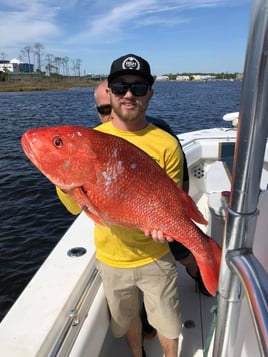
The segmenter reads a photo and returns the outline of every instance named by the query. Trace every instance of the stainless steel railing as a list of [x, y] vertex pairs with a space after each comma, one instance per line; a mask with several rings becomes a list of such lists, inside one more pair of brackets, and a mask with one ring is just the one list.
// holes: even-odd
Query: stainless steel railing
[[84, 287], [80, 293], [78, 297], [76, 302], [71, 310], [70, 310], [62, 329], [60, 333], [56, 339], [53, 346], [50, 351], [48, 355], [50, 357], [64, 357], [68, 356], [72, 348], [76, 338], [83, 324], [85, 318], [92, 303], [101, 284], [101, 280], [98, 272], [96, 268], [93, 268], [90, 275], [87, 280]]
[[[258, 289], [265, 292], [265, 287], [261, 285], [255, 286], [254, 281], [245, 279], [246, 273], [259, 271], [258, 264], [253, 257], [249, 258], [248, 252], [252, 250], [258, 212], [257, 207], [259, 196], [259, 190], [268, 130], [268, 29], [268, 0], [253, 0], [249, 35], [242, 88], [236, 150], [234, 158], [233, 173], [230, 202], [226, 222], [223, 243], [222, 265], [220, 271], [217, 319], [213, 353], [213, 357], [235, 357], [235, 348], [242, 293], [242, 287], [239, 277], [243, 278], [243, 286], [252, 294], [248, 304], [252, 307], [255, 320], [258, 312], [263, 312], [263, 320], [256, 320], [257, 333], [261, 340], [267, 339], [266, 330], [260, 329], [264, 321], [266, 326], [268, 318], [268, 311], [260, 307], [261, 299], [255, 306], [252, 297], [257, 295]], [[259, 279], [258, 284], [267, 283], [262, 274], [251, 276]], [[253, 260], [254, 262], [251, 269], [246, 269], [247, 264]], [[262, 349], [266, 347], [261, 344], [263, 356], [267, 356], [268, 352]], [[242, 253], [233, 258], [237, 252]]]
[[239, 278], [240, 281], [243, 286], [244, 290], [250, 310], [255, 329], [256, 335], [262, 356], [267, 356], [268, 350], [268, 318], [267, 320], [268, 312], [268, 275], [254, 255], [252, 254], [250, 250], [235, 250], [227, 254], [227, 260], [230, 267], [236, 274]]

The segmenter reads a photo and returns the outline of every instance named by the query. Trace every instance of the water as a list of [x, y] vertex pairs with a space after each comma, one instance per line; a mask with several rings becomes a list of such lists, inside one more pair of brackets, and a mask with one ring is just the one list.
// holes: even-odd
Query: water
[[[93, 93], [94, 88], [85, 88], [60, 91], [34, 92], [0, 93], [0, 191], [1, 195], [0, 258], [0, 321], [23, 289], [68, 228], [74, 217], [67, 212], [57, 198], [54, 186], [28, 161], [21, 148], [20, 141], [21, 135], [28, 129], [33, 127], [52, 126], [73, 124], [93, 127], [99, 122], [95, 111]], [[201, 83], [159, 82], [154, 85], [155, 92], [148, 109], [148, 114], [166, 120], [177, 133], [204, 128], [228, 126], [228, 123], [222, 121], [222, 116], [228, 112], [238, 111], [240, 98], [241, 82], [213, 82]]]

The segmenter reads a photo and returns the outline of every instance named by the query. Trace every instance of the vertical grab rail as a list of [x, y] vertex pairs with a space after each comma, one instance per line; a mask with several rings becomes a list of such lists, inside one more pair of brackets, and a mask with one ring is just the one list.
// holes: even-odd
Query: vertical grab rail
[[242, 295], [242, 289], [240, 281], [235, 272], [228, 267], [235, 265], [230, 259], [230, 252], [240, 250], [251, 253], [256, 224], [260, 180], [261, 176], [268, 129], [268, 65], [267, 61], [268, 51], [268, 0], [253, 0], [251, 16], [250, 27], [241, 97], [237, 142], [233, 168], [233, 175], [230, 204], [228, 209], [223, 241], [222, 262], [220, 272], [218, 301], [217, 318], [213, 353], [213, 357], [235, 357], [235, 346]]

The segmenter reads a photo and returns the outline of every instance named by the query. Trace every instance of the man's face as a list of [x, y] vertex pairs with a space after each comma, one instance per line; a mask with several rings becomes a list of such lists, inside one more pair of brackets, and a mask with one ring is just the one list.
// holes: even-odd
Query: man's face
[[103, 123], [111, 120], [111, 112], [110, 97], [108, 87], [108, 83], [104, 82], [100, 84], [95, 93], [95, 96], [96, 108], [100, 119]]
[[[111, 83], [110, 88], [110, 99], [113, 110], [120, 119], [125, 122], [133, 122], [138, 120], [142, 117], [144, 117], [148, 104], [153, 94], [153, 91], [148, 84], [148, 82], [142, 77], [134, 75], [123, 75], [118, 77]], [[127, 86], [133, 84], [133, 86]]]

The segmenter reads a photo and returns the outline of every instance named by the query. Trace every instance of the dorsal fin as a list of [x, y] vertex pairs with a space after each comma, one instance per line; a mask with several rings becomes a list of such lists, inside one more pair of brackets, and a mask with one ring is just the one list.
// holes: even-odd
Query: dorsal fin
[[185, 203], [185, 206], [189, 217], [193, 220], [198, 223], [207, 225], [208, 223], [206, 219], [205, 219], [203, 215], [199, 210], [192, 198], [184, 191], [183, 192], [182, 188], [180, 193], [182, 198]]

